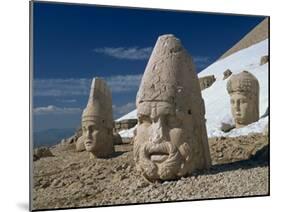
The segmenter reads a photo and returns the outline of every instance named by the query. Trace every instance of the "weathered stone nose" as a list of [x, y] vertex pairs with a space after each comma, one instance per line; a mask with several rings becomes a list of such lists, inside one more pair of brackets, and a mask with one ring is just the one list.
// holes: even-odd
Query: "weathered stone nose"
[[90, 130], [86, 130], [85, 134], [86, 138], [91, 138], [91, 134]]
[[240, 111], [240, 101], [236, 101], [235, 104], [235, 109], [236, 111]]
[[150, 137], [149, 140], [150, 142], [155, 143], [162, 143], [160, 142], [164, 141], [164, 127], [162, 118], [158, 118], [158, 120], [152, 123], [151, 128], [152, 132]]

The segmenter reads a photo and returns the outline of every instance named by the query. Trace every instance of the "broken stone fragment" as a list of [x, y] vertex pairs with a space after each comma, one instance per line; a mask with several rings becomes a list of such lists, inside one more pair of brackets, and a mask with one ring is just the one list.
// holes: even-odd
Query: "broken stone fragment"
[[231, 76], [232, 73], [230, 69], [226, 69], [228, 70], [224, 71], [223, 75], [224, 74], [223, 80], [227, 79], [230, 75]]
[[262, 56], [260, 60], [260, 65], [262, 65], [266, 64], [269, 60], [269, 56], [267, 55], [263, 56]]
[[34, 149], [33, 154], [33, 160], [35, 161], [41, 158], [46, 157], [52, 157], [54, 156], [51, 151], [48, 147], [42, 147]]
[[215, 76], [213, 75], [208, 75], [210, 76], [206, 76], [199, 78], [200, 88], [202, 90], [203, 90], [210, 87], [216, 80]]

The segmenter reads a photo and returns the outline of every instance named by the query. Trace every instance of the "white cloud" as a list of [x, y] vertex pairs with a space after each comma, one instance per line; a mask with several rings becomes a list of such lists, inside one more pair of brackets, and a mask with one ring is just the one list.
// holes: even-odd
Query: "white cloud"
[[[34, 80], [34, 87], [33, 92], [34, 90], [33, 96], [48, 96], [59, 97], [66, 96], [70, 97], [79, 96], [88, 96], [92, 79], [81, 78], [75, 79], [70, 78], [66, 79], [38, 79]], [[133, 91], [137, 91], [139, 87], [142, 76], [141, 74], [137, 75], [118, 75], [104, 78], [108, 85], [111, 89], [112, 93], [119, 93]], [[195, 56], [193, 59], [196, 65], [197, 69], [201, 69], [206, 67], [210, 62], [210, 58], [205, 56]], [[74, 102], [73, 100], [69, 100], [67, 103]], [[61, 100], [59, 101], [65, 101]]]
[[[82, 109], [80, 108], [63, 107], [59, 107], [52, 105], [48, 105], [50, 106], [38, 107], [34, 108], [33, 111], [34, 115], [52, 115], [71, 114], [78, 114], [82, 112]], [[130, 102], [120, 106], [113, 105], [112, 107], [113, 109], [113, 113], [117, 116], [123, 115], [126, 114], [136, 108], [135, 103], [136, 102]]]
[[[34, 90], [33, 96], [51, 96], [55, 97], [68, 96], [85, 96], [89, 95], [90, 88], [92, 79], [35, 79], [34, 82]], [[111, 89], [112, 93], [118, 93], [132, 91], [137, 91], [141, 80], [142, 75], [116, 75], [118, 76], [113, 76], [105, 78], [105, 80]]]
[[74, 103], [78, 101], [75, 99], [57, 99], [56, 101], [64, 103]]
[[53, 105], [48, 105], [50, 106], [42, 107], [38, 107], [33, 109], [34, 114], [37, 115], [41, 115], [58, 114], [76, 114], [82, 112], [81, 108], [63, 108], [57, 107]]
[[56, 97], [63, 96], [69, 96], [84, 95], [88, 95], [90, 87], [91, 81], [91, 79], [38, 79], [34, 80], [34, 91], [33, 95], [36, 96], [58, 96]]
[[142, 76], [143, 75], [127, 75], [121, 76], [123, 75], [119, 75], [115, 76], [109, 77], [105, 79], [108, 85], [111, 89], [112, 93], [117, 93], [131, 91], [137, 91], [139, 87]]
[[194, 58], [194, 62], [209, 62], [210, 58], [206, 56], [195, 56]]
[[153, 48], [151, 47], [140, 48], [138, 47], [132, 47], [128, 48], [122, 47], [115, 48], [109, 47], [105, 47], [101, 48], [97, 48], [93, 50], [95, 51], [93, 52], [100, 53], [119, 59], [137, 60], [141, 60], [148, 59], [151, 53]]
[[211, 61], [210, 62], [210, 57], [206, 56], [196, 56], [192, 58], [194, 59], [193, 60], [196, 65], [196, 67], [202, 69], [200, 68], [205, 68]]

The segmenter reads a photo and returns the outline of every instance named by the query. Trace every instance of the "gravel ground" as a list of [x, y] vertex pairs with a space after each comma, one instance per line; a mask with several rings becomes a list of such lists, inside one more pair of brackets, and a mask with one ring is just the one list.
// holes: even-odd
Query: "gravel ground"
[[116, 152], [113, 158], [109, 159], [90, 159], [89, 154], [85, 152], [76, 153], [72, 147], [64, 148], [58, 146], [51, 149], [52, 153], [56, 156], [43, 158], [34, 162], [33, 209], [63, 208], [136, 203], [200, 199], [244, 196], [261, 195], [268, 195], [269, 188], [268, 151], [268, 138], [262, 135], [256, 134], [255, 135], [236, 137], [238, 138], [214, 138], [209, 140], [212, 162], [213, 165], [210, 170], [198, 172], [190, 176], [173, 181], [169, 181], [156, 183], [149, 183], [137, 173], [134, 164], [132, 150], [132, 145], [127, 144], [115, 146]]

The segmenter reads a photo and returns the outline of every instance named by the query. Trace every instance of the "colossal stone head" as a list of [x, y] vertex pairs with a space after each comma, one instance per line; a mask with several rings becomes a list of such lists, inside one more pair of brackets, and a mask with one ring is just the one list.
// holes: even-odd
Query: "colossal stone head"
[[94, 156], [99, 157], [106, 157], [113, 153], [113, 127], [112, 106], [112, 102], [111, 93], [105, 82], [101, 79], [95, 77], [92, 82], [90, 94], [89, 98], [88, 103], [82, 114], [82, 137], [85, 147], [86, 151], [91, 152]]
[[232, 76], [227, 83], [227, 90], [230, 95], [231, 101], [231, 110], [235, 123], [236, 128], [242, 127], [254, 122], [258, 121], [259, 117], [259, 83], [256, 77], [252, 74], [247, 71], [243, 71], [240, 73]]
[[188, 174], [197, 169], [201, 169], [208, 168], [211, 164], [204, 117], [205, 113], [204, 102], [201, 96], [200, 87], [191, 56], [185, 50], [182, 46], [180, 40], [172, 35], [164, 35], [159, 37], [146, 67], [137, 96], [136, 101], [138, 121], [134, 143], [134, 157], [137, 168], [143, 175], [147, 179], [151, 181], [175, 179]]

